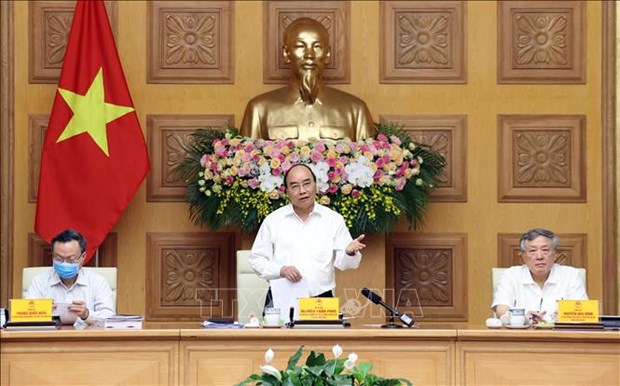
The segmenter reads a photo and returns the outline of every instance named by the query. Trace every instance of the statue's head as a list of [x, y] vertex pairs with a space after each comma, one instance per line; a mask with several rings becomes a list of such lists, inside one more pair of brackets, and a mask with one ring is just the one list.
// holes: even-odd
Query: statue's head
[[308, 103], [313, 104], [316, 97], [325, 67], [330, 62], [330, 51], [328, 31], [320, 22], [310, 18], [300, 18], [295, 20], [285, 29], [283, 37], [283, 54], [285, 61], [291, 65], [292, 74], [299, 84], [302, 98]]

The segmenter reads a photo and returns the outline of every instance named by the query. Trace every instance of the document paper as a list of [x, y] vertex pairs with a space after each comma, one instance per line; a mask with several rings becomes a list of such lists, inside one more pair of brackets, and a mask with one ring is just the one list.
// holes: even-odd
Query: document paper
[[309, 297], [309, 286], [305, 278], [302, 278], [299, 282], [294, 283], [285, 278], [281, 278], [279, 279], [271, 280], [270, 283], [274, 305], [274, 308], [280, 308], [281, 320], [288, 322], [290, 318], [289, 313], [292, 306], [295, 310], [294, 318], [295, 320], [299, 319], [298, 300], [300, 298]]

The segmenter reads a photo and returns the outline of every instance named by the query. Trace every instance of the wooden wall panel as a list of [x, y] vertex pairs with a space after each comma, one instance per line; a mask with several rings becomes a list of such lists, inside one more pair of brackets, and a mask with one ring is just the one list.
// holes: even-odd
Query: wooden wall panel
[[380, 68], [380, 83], [467, 83], [467, 38], [466, 1], [381, 1], [381, 5]]
[[585, 19], [586, 1], [561, 1], [501, 1], [497, 3], [498, 11], [498, 57], [497, 61], [498, 75], [498, 83], [586, 83], [586, 63], [585, 44], [586, 24]]
[[147, 83], [234, 83], [234, 23], [235, 17], [233, 1], [153, 1], [148, 3], [148, 23], [149, 29], [148, 43]]
[[386, 288], [393, 288], [395, 297], [393, 302], [401, 312], [409, 311], [415, 316], [419, 316], [421, 321], [464, 321], [468, 320], [467, 275], [467, 250], [466, 235], [462, 234], [392, 234], [386, 238]]
[[568, 115], [564, 116], [554, 115], [499, 115], [498, 120], [498, 174], [499, 186], [498, 193], [500, 202], [586, 202], [586, 172], [585, 115]]
[[[38, 0], [29, 2], [29, 38], [30, 43], [29, 79], [30, 83], [46, 83], [57, 84], [60, 74], [73, 17], [76, 1], [52, 1]], [[116, 34], [117, 6], [116, 2], [106, 0], [105, 5], [114, 35]]]
[[147, 295], [147, 320], [158, 321], [191, 320], [201, 321], [213, 317], [233, 317], [233, 301], [236, 292], [235, 277], [235, 238], [233, 233], [195, 233], [159, 232], [147, 234], [148, 257], [145, 269], [147, 273], [146, 291]]
[[186, 184], [173, 171], [187, 156], [184, 146], [189, 145], [191, 141], [190, 134], [200, 128], [224, 129], [227, 125], [234, 126], [234, 115], [148, 115], [147, 120], [147, 132], [149, 148], [149, 152], [151, 159], [151, 171], [147, 177], [147, 201], [158, 202], [172, 201], [185, 202]]

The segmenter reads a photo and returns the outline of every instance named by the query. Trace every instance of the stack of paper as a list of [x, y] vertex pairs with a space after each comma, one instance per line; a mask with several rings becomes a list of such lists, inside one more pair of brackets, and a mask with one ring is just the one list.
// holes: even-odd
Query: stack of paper
[[204, 328], [213, 329], [237, 329], [244, 328], [244, 324], [238, 322], [230, 323], [219, 323], [207, 321], [203, 321], [203, 326]]
[[115, 315], [102, 320], [101, 326], [105, 329], [142, 329], [143, 317], [142, 315]]

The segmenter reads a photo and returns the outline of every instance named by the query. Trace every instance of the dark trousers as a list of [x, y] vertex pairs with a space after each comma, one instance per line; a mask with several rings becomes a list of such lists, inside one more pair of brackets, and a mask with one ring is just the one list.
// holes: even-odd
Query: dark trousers
[[[269, 308], [273, 307], [273, 298], [270, 286], [269, 288], [266, 297], [264, 308]], [[330, 290], [313, 297], [326, 298], [330, 298], [334, 297], [332, 291]], [[264, 309], [263, 311], [263, 317], [264, 315]]]

